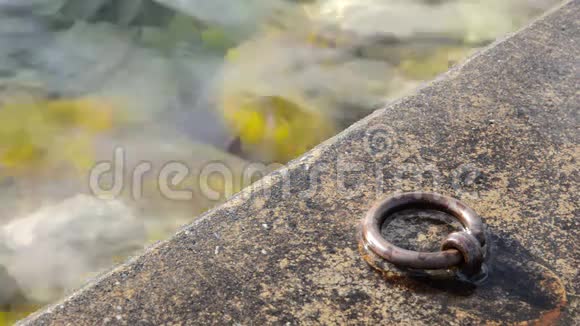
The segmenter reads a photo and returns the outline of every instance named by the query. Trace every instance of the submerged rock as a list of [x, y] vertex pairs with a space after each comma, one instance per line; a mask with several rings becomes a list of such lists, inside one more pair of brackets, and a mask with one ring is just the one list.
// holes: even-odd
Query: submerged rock
[[373, 36], [380, 35], [400, 40], [407, 40], [419, 38], [447, 38], [473, 44], [479, 44], [493, 41], [498, 37], [513, 31], [524, 24], [531, 18], [539, 14], [560, 1], [554, 0], [513, 0], [509, 1], [497, 0], [477, 0], [473, 1], [455, 0], [442, 1], [424, 0], [330, 0], [316, 2], [308, 8], [312, 15], [313, 19], [323, 24], [333, 26], [345, 31], [349, 31], [361, 36]]
[[48, 302], [55, 299], [64, 291], [79, 286], [88, 275], [111, 265], [114, 259], [124, 256], [142, 246], [145, 236], [143, 222], [136, 218], [128, 207], [117, 201], [102, 201], [86, 195], [79, 195], [57, 204], [43, 207], [29, 216], [15, 220], [0, 229], [0, 246], [6, 248], [0, 258], [0, 262], [21, 288], [27, 299], [42, 302]]
[[[8, 305], [15, 301], [15, 297], [19, 295], [20, 291], [15, 280], [9, 275], [4, 267], [0, 265], [0, 312], [3, 306]], [[2, 248], [0, 248], [0, 255], [2, 255]]]

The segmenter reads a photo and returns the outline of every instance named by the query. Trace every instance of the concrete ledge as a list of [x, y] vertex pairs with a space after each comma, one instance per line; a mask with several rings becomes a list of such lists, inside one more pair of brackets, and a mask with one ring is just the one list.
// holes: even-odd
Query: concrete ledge
[[[578, 273], [579, 205], [578, 142], [580, 30], [580, 1], [571, 1], [514, 35], [493, 45], [413, 95], [375, 112], [332, 139], [203, 216], [165, 242], [155, 246], [64, 300], [26, 319], [21, 325], [66, 325], [257, 324], [340, 324], [399, 323], [451, 324], [520, 322], [524, 321], [578, 323]], [[359, 219], [376, 199], [394, 191], [432, 190], [462, 199], [482, 216], [489, 232], [492, 254], [490, 278], [483, 286], [475, 288], [412, 280], [394, 273], [378, 274], [360, 256], [356, 232]]]

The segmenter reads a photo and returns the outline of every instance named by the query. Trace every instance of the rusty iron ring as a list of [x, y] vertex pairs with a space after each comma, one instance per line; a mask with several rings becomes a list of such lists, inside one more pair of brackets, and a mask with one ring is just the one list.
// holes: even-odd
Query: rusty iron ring
[[[369, 210], [362, 221], [361, 232], [361, 239], [364, 247], [383, 259], [397, 266], [415, 269], [431, 270], [458, 267], [466, 274], [475, 274], [480, 270], [483, 262], [483, 250], [486, 240], [482, 221], [476, 212], [458, 200], [435, 193], [419, 192], [411, 192], [392, 196], [378, 202]], [[403, 249], [387, 241], [381, 234], [381, 228], [387, 218], [396, 212], [411, 208], [424, 209], [432, 209], [448, 213], [459, 221], [463, 226], [465, 230], [451, 233], [442, 243], [441, 252], [420, 252]]]

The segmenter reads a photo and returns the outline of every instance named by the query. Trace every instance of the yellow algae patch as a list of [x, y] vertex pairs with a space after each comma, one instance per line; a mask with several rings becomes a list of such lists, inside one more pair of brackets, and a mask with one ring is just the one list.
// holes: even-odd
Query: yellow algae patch
[[243, 95], [225, 97], [223, 104], [225, 119], [234, 134], [239, 136], [244, 150], [271, 161], [286, 162], [300, 155], [335, 133], [336, 129], [331, 119], [315, 109], [308, 108], [306, 102], [296, 101], [288, 97], [276, 96]]
[[9, 311], [0, 311], [0, 326], [9, 326], [14, 325], [18, 321], [26, 317], [34, 312], [40, 308], [41, 308], [41, 305], [17, 305], [19, 306], [10, 307]]
[[4, 104], [0, 109], [0, 166], [12, 173], [29, 173], [32, 169], [49, 166], [53, 163], [61, 163], [65, 162], [80, 170], [86, 170], [93, 162], [93, 140], [96, 135], [113, 129], [115, 118], [115, 107], [105, 100], [94, 98], [78, 98], [74, 99], [59, 99], [53, 100], [45, 99], [20, 101], [16, 100]]

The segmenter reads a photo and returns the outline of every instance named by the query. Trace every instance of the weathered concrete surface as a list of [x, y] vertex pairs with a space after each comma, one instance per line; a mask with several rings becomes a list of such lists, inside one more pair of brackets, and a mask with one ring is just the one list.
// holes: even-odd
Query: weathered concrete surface
[[[578, 140], [580, 31], [580, 1], [568, 3], [517, 34], [491, 47], [410, 97], [381, 109], [275, 174], [268, 177], [180, 231], [173, 238], [154, 247], [56, 305], [22, 322], [26, 325], [86, 325], [114, 324], [137, 325], [181, 324], [320, 324], [355, 323], [454, 324], [535, 321], [546, 323], [578, 324], [579, 208]], [[480, 213], [489, 228], [492, 255], [489, 281], [477, 288], [434, 282], [422, 282], [373, 271], [358, 252], [357, 223], [378, 196], [396, 191], [431, 190], [458, 197]], [[290, 181], [284, 184], [284, 172]]]

